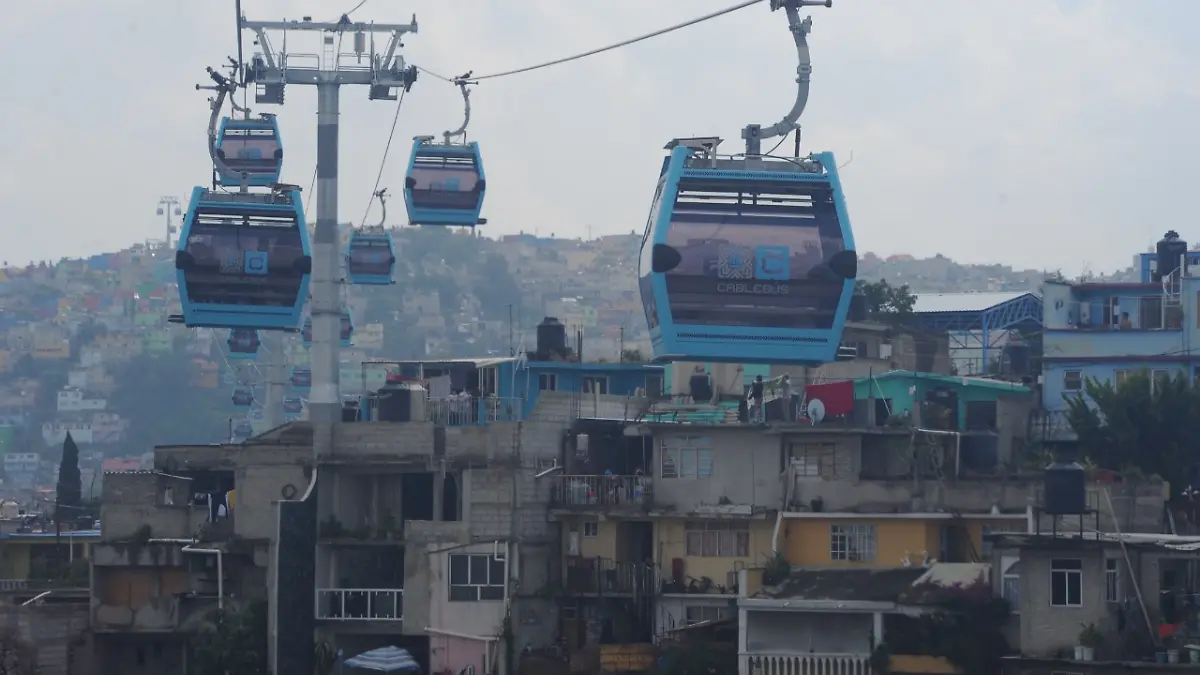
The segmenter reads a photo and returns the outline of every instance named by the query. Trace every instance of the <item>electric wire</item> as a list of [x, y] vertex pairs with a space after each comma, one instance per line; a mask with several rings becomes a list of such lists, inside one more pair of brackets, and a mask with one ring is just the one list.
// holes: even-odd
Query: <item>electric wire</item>
[[[627, 46], [666, 34], [710, 20], [759, 3], [763, 0], [746, 0], [735, 5], [689, 20], [661, 29], [616, 43], [577, 54], [529, 66], [470, 78], [472, 82], [509, 76], [533, 71], [574, 61]], [[443, 77], [418, 66], [419, 70], [437, 78], [454, 83], [453, 79]]]
[[375, 182], [365, 211], [361, 220], [360, 227], [365, 226], [365, 221], [367, 216], [373, 203], [373, 198], [377, 191], [386, 167], [391, 144], [392, 144], [402, 106], [407, 89], [401, 89], [388, 137], [383, 153]]

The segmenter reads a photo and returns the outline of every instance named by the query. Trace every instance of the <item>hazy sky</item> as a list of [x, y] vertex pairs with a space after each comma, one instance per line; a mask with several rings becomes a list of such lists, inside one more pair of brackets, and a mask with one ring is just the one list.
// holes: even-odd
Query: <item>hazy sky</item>
[[[1087, 1], [835, 0], [833, 9], [813, 8], [813, 92], [803, 120], [805, 147], [838, 153], [859, 251], [945, 254], [962, 261], [1096, 271], [1122, 266], [1170, 227], [1200, 242], [1194, 203], [1200, 113], [1194, 69], [1200, 46], [1185, 33], [1200, 17], [1200, 4], [1181, 0]], [[13, 4], [0, 23], [0, 63], [5, 63], [6, 100], [0, 111], [0, 258], [14, 262], [112, 250], [163, 232], [153, 210], [160, 195], [185, 196], [210, 170], [205, 148], [206, 96], [192, 86], [206, 80], [203, 69], [235, 53], [233, 0], [195, 2], [42, 0]], [[792, 104], [796, 63], [783, 12], [770, 13], [765, 2], [692, 28], [552, 69], [480, 83], [474, 92], [471, 137], [481, 143], [488, 175], [487, 232], [582, 236], [642, 230], [665, 142], [676, 136], [720, 134], [735, 151], [743, 124], [776, 122]], [[405, 21], [415, 12], [421, 28], [403, 50], [410, 62], [444, 74], [496, 72], [583, 51], [734, 4], [732, 0], [566, 2], [562, 0], [371, 0], [353, 15], [358, 20]], [[340, 219], [361, 221], [396, 104], [368, 101], [365, 88], [351, 88], [342, 97]], [[404, 215], [399, 194], [412, 135], [438, 133], [459, 123], [462, 102], [453, 86], [425, 76], [405, 100], [383, 183], [395, 193], [395, 222]], [[292, 86], [279, 113], [287, 147], [284, 179], [308, 187], [314, 164], [315, 91]], [[244, 0], [250, 19], [298, 18], [333, 19], [358, 1]], [[289, 52], [318, 52], [317, 36], [291, 36]]]

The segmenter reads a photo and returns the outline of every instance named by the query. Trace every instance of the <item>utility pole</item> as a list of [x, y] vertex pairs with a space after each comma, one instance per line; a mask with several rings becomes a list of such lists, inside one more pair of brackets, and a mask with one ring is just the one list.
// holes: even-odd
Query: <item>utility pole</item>
[[[341, 418], [339, 379], [340, 320], [342, 312], [340, 243], [338, 229], [339, 110], [341, 87], [355, 85], [368, 87], [368, 99], [396, 101], [401, 90], [410, 89], [418, 72], [398, 52], [403, 34], [418, 32], [415, 14], [407, 25], [352, 21], [345, 14], [336, 22], [313, 22], [309, 16], [299, 21], [250, 21], [239, 15], [239, 29], [253, 31], [259, 50], [245, 67], [245, 86], [254, 86], [256, 104], [283, 105], [286, 85], [316, 86], [317, 92], [317, 169], [315, 195], [306, 195], [307, 200], [316, 199], [316, 222], [313, 230], [310, 311], [312, 322], [312, 381], [308, 408], [313, 434], [317, 521], [331, 513], [337, 496], [337, 479], [320, 464], [333, 453], [334, 426]], [[279, 649], [279, 621], [283, 616], [271, 613], [271, 667], [275, 673], [312, 671], [312, 653], [295, 654]], [[272, 46], [269, 31], [283, 32], [282, 45], [294, 44], [310, 33], [322, 41], [317, 54], [289, 54]], [[333, 582], [328, 556], [318, 549], [314, 556], [314, 580], [318, 588]], [[268, 591], [278, 612], [280, 579], [275, 577]], [[352, 49], [342, 54], [342, 42], [349, 33]], [[376, 36], [384, 49], [376, 51]]]

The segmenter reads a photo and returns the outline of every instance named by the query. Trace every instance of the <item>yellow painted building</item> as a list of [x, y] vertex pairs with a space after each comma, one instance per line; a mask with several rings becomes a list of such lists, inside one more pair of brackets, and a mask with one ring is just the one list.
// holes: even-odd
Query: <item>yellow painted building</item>
[[785, 514], [779, 547], [792, 565], [815, 567], [858, 566], [887, 567], [903, 565], [906, 558], [917, 565], [926, 557], [944, 560], [951, 555], [965, 561], [981, 560], [983, 550], [983, 535], [985, 531], [1026, 531], [1026, 514], [969, 514], [959, 516], [943, 513], [867, 514], [806, 512]]
[[682, 561], [684, 582], [688, 583], [688, 577], [698, 580], [708, 577], [715, 584], [728, 587], [733, 585], [731, 573], [739, 569], [761, 566], [771, 558], [774, 520], [742, 518], [704, 519], [679, 519], [672, 518], [655, 521], [655, 538], [660, 579], [672, 582], [678, 561]]

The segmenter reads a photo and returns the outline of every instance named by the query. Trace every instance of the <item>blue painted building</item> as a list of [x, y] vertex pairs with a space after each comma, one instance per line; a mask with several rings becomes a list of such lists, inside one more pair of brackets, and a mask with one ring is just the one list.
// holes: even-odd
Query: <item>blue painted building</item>
[[1043, 406], [1049, 413], [1066, 409], [1065, 397], [1080, 393], [1087, 379], [1118, 382], [1133, 372], [1148, 371], [1155, 375], [1200, 374], [1200, 306], [1200, 279], [1185, 277], [1165, 286], [1162, 282], [1122, 283], [1085, 283], [1047, 282], [1043, 288], [1044, 309], [1043, 360]]

